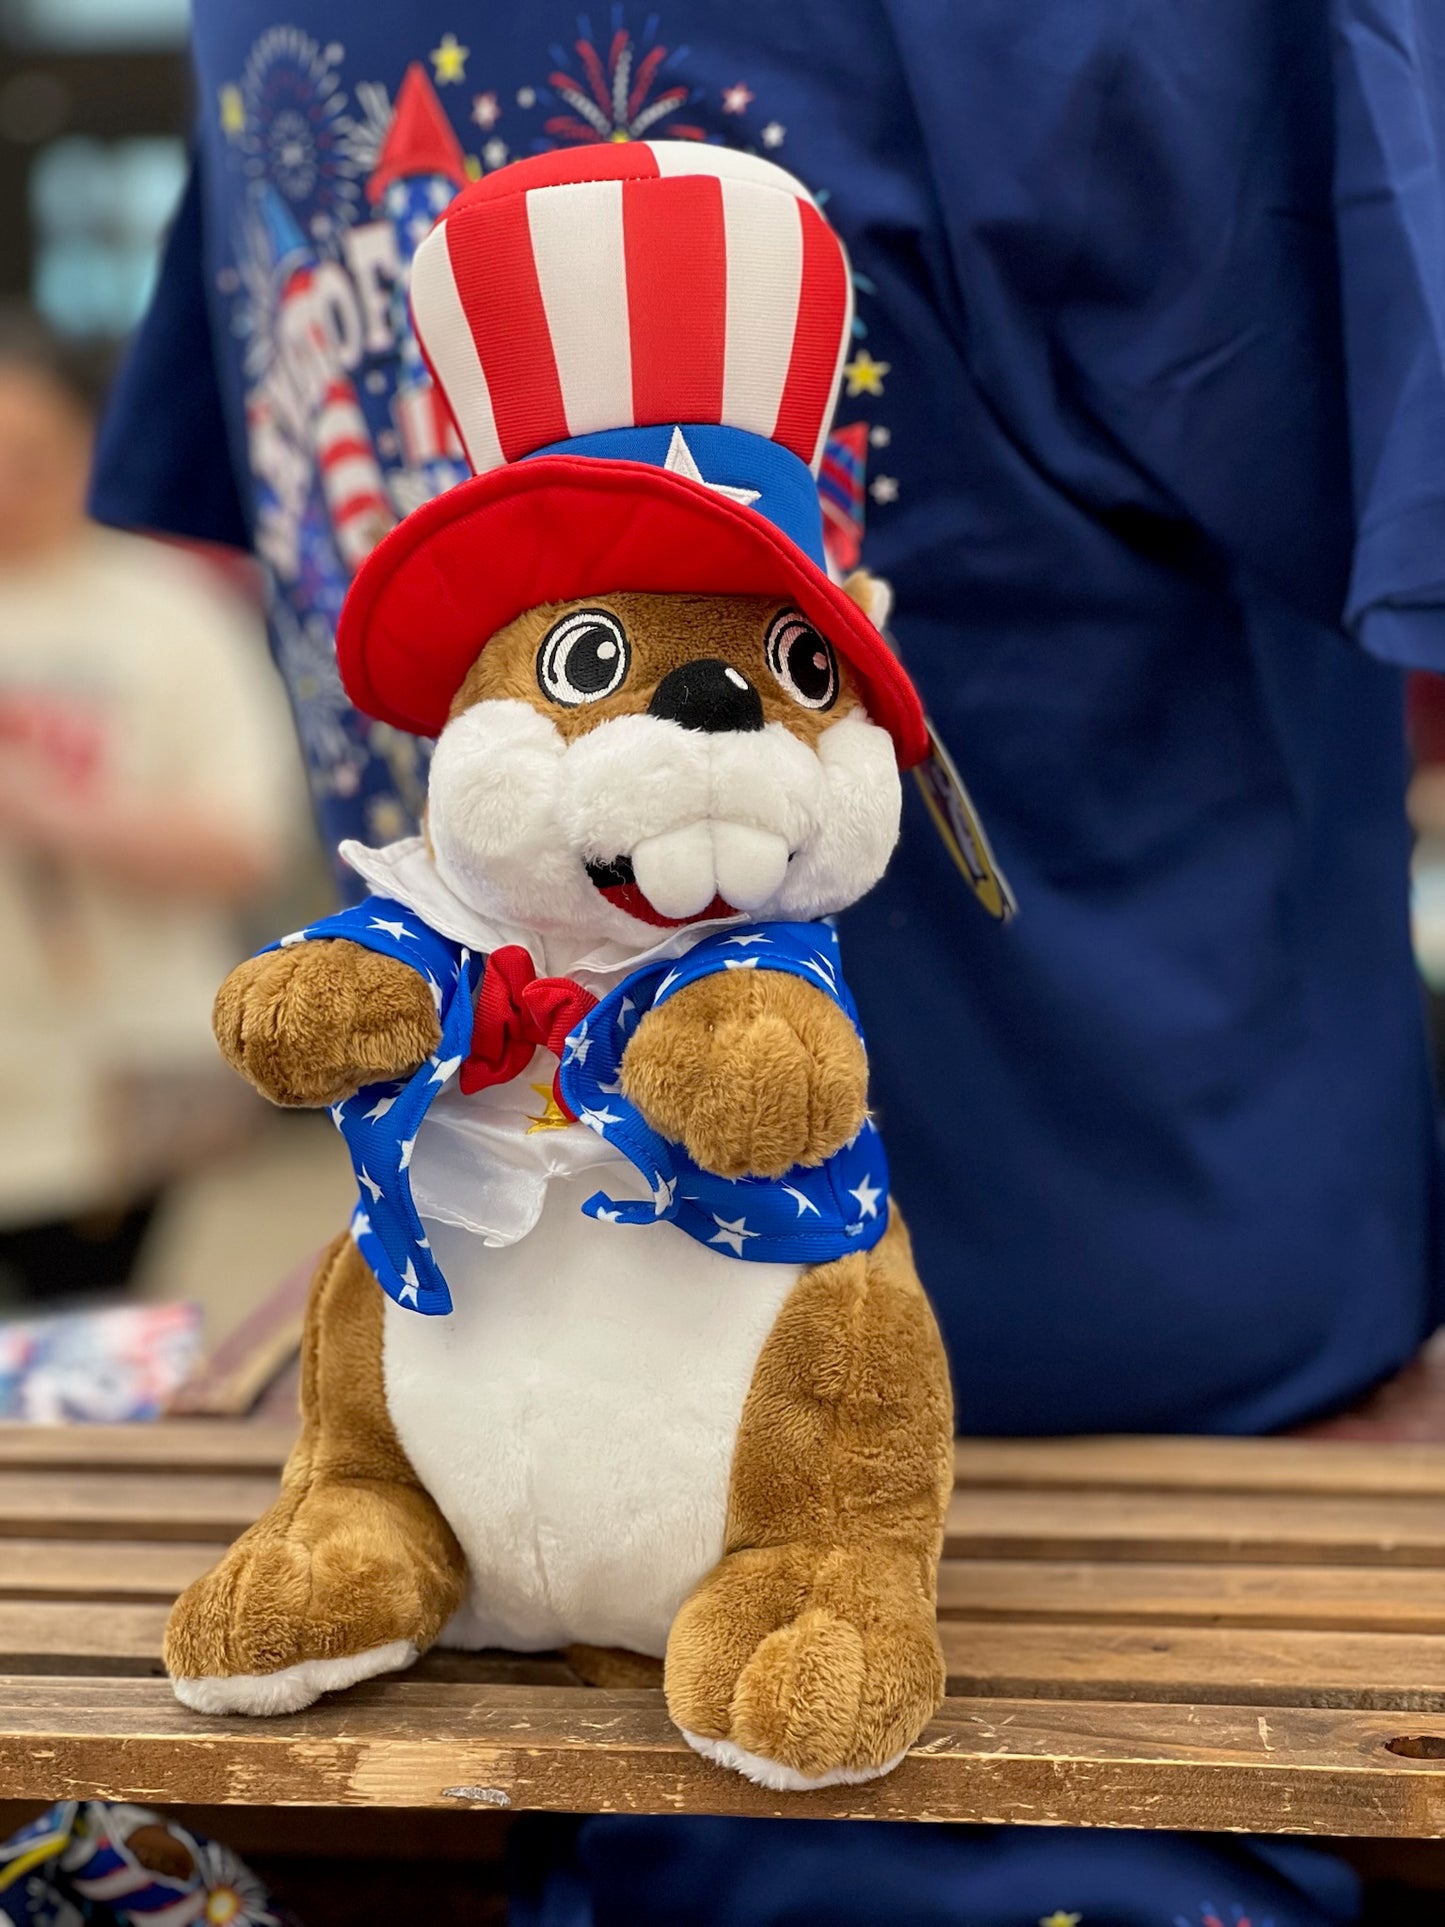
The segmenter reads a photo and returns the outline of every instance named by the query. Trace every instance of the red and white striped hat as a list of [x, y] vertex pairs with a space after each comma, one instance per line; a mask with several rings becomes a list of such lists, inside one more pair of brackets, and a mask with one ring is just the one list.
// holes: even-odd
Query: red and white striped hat
[[775, 594], [792, 600], [849, 662], [874, 719], [890, 730], [905, 768], [927, 753], [926, 731], [914, 689], [871, 622], [826, 574], [816, 479], [852, 325], [851, 279], [843, 246], [800, 183], [770, 161], [699, 142], [604, 144], [520, 161], [462, 191], [416, 253], [410, 293], [417, 336], [476, 474], [405, 518], [360, 569], [337, 634], [342, 677], [360, 709], [403, 728], [434, 735], [477, 652], [499, 628], [534, 605], [621, 590]]

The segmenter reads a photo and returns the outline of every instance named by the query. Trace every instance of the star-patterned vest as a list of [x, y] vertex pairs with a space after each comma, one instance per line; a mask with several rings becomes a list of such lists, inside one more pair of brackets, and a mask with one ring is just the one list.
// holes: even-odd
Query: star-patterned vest
[[[818, 1167], [795, 1166], [780, 1179], [720, 1177], [699, 1168], [682, 1146], [657, 1134], [619, 1089], [619, 1066], [627, 1041], [642, 1017], [693, 981], [729, 969], [775, 969], [801, 977], [823, 991], [858, 1026], [857, 1013], [841, 973], [837, 933], [826, 923], [767, 922], [712, 932], [679, 958], [645, 965], [625, 977], [567, 1036], [559, 1073], [559, 1092], [576, 1119], [622, 1153], [643, 1174], [650, 1200], [615, 1199], [598, 1190], [581, 1207], [598, 1220], [632, 1225], [670, 1223], [705, 1245], [744, 1260], [815, 1265], [876, 1244], [887, 1226], [888, 1177], [882, 1142], [870, 1117], [855, 1138]], [[415, 1207], [408, 1172], [418, 1132], [432, 1103], [465, 1062], [485, 959], [437, 933], [413, 911], [393, 900], [376, 896], [268, 946], [271, 950], [311, 940], [343, 938], [406, 963], [428, 981], [443, 1029], [438, 1051], [407, 1080], [369, 1085], [330, 1110], [350, 1153], [361, 1193], [350, 1231], [388, 1296], [421, 1314], [445, 1314], [453, 1302]]]

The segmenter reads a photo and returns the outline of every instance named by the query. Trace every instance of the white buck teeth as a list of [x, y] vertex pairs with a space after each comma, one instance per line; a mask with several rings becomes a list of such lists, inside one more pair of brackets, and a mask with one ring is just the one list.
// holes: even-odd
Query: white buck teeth
[[766, 903], [780, 888], [787, 872], [790, 851], [783, 837], [735, 823], [703, 821], [643, 839], [633, 848], [632, 859], [637, 883], [653, 907], [665, 917], [680, 919], [696, 916], [718, 895], [737, 910], [754, 911]]
[[717, 894], [738, 910], [755, 911], [769, 901], [781, 887], [786, 876], [790, 853], [786, 841], [776, 834], [725, 821], [711, 824]]

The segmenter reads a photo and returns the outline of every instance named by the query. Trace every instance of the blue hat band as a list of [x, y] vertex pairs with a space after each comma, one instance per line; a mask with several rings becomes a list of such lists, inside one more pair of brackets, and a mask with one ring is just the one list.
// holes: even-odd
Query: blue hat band
[[748, 505], [780, 531], [820, 569], [826, 571], [821, 509], [815, 480], [808, 466], [789, 450], [757, 434], [722, 424], [670, 424], [605, 430], [560, 441], [533, 451], [526, 459], [560, 455], [635, 462], [667, 470], [675, 435], [680, 434], [704, 483], [720, 489], [756, 491], [757, 499]]

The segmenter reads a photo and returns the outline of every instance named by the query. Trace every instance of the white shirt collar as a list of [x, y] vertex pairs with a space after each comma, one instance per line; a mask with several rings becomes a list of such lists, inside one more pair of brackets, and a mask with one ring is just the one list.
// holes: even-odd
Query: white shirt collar
[[567, 949], [565, 937], [545, 939], [535, 932], [481, 915], [455, 894], [438, 873], [423, 838], [417, 835], [375, 850], [350, 839], [339, 844], [339, 856], [373, 891], [402, 903], [442, 936], [484, 955], [511, 943], [526, 948], [538, 970], [610, 977], [685, 954], [705, 934], [740, 923], [739, 916], [703, 921], [663, 933], [653, 942], [635, 948], [620, 940], [599, 939], [581, 956], [565, 963], [559, 955]]

